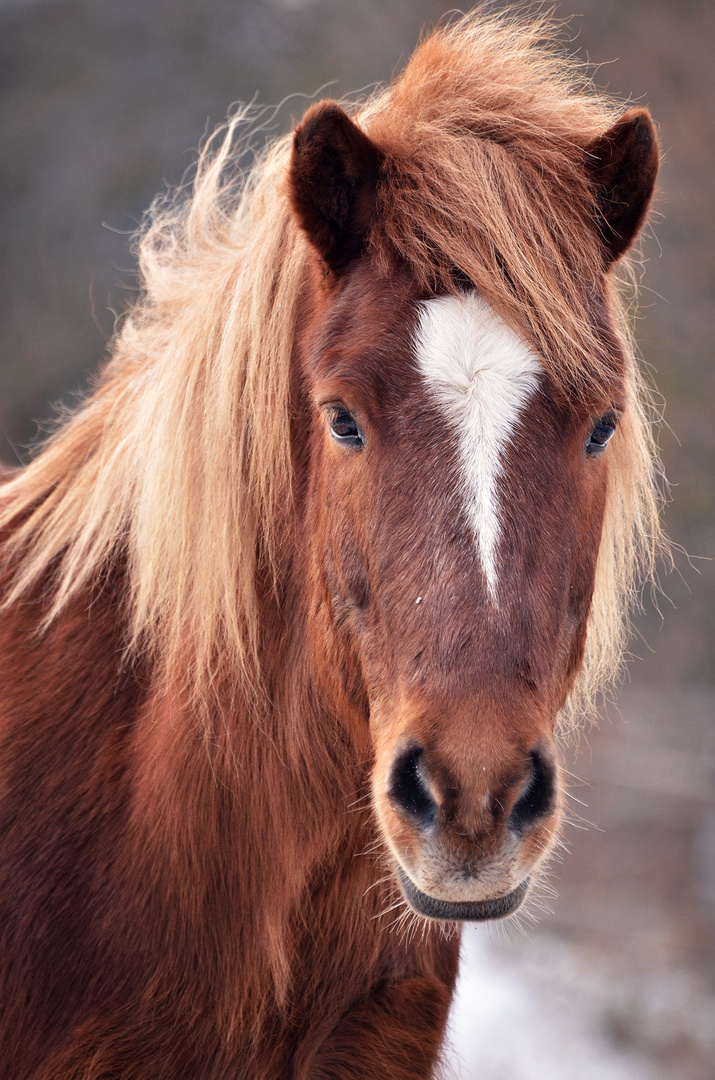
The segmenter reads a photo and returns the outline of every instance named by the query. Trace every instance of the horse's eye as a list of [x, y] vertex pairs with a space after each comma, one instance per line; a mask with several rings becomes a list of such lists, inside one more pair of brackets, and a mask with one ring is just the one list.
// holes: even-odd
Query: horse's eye
[[333, 438], [343, 445], [353, 448], [363, 448], [365, 441], [365, 437], [351, 413], [344, 406], [334, 405], [327, 408], [328, 421]]
[[586, 453], [592, 456], [598, 456], [604, 452], [607, 444], [614, 434], [618, 420], [617, 414], [610, 412], [597, 421], [586, 442], [585, 447]]

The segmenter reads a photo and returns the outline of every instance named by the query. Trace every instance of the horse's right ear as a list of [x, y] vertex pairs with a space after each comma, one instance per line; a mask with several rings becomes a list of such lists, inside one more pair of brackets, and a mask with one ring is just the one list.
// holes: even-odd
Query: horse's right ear
[[291, 202], [299, 223], [330, 269], [339, 270], [361, 252], [374, 212], [376, 191], [383, 159], [382, 153], [335, 102], [322, 102], [311, 107], [295, 131], [289, 178]]

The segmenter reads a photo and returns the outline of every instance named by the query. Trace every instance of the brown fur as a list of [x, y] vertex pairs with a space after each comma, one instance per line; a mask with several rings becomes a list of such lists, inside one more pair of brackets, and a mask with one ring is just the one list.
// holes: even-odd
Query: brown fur
[[[141, 245], [146, 294], [127, 322], [96, 394], [34, 463], [4, 486], [0, 695], [0, 1080], [383, 1080], [428, 1080], [434, 1073], [456, 974], [459, 937], [452, 926], [410, 918], [395, 871], [405, 866], [446, 903], [460, 901], [456, 876], [500, 898], [537, 868], [555, 840], [561, 805], [553, 730], [578, 678], [590, 694], [613, 670], [635, 569], [649, 565], [657, 532], [649, 436], [609, 266], [641, 224], [652, 190], [654, 149], [643, 157], [643, 114], [612, 133], [616, 110], [579, 88], [573, 68], [536, 45], [545, 28], [469, 16], [426, 40], [399, 81], [361, 110], [359, 131], [335, 104], [315, 107], [292, 140], [279, 141], [242, 195], [223, 187], [231, 136], [200, 167], [192, 203], [158, 212]], [[498, 613], [489, 606], [474, 547], [455, 504], [454, 443], [415, 373], [412, 345], [418, 300], [463, 287], [471, 282], [541, 356], [544, 383], [510, 445], [502, 480], [508, 572]], [[440, 822], [429, 835], [390, 797], [390, 779], [404, 745], [419, 744]], [[512, 824], [536, 752], [554, 779], [554, 793], [522, 829]], [[329, 435], [324, 407], [338, 400], [359, 417], [366, 433], [365, 452], [347, 453]], [[592, 426], [616, 401], [625, 411], [606, 460], [586, 461], [582, 448]], [[628, 197], [632, 212], [610, 218], [610, 205]]]

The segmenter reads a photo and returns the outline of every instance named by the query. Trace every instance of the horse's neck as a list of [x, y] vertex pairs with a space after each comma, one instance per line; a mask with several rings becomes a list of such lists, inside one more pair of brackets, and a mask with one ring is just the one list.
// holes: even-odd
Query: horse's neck
[[[375, 841], [364, 797], [369, 754], [332, 695], [307, 625], [304, 569], [293, 567], [278, 600], [267, 592], [262, 599], [267, 693], [240, 692], [227, 674], [224, 695], [207, 717], [189, 704], [182, 678], [127, 664], [122, 650], [125, 577], [120, 568], [92, 595], [77, 596], [41, 636], [36, 630], [44, 612], [42, 589], [5, 613], [0, 623], [0, 729], [4, 749], [0, 761], [1, 812], [20, 824], [33, 804], [38, 812], [28, 817], [34, 835], [18, 827], [18, 841], [29, 862], [54, 852], [45, 868], [48, 889], [71, 888], [89, 897], [97, 879], [113, 884], [98, 900], [97, 921], [112, 927], [111, 940], [120, 943], [117, 966], [135, 954], [122, 943], [140, 940], [143, 978], [164, 970], [164, 942], [191, 941], [194, 951], [179, 950], [171, 986], [160, 984], [159, 992], [174, 993], [174, 982], [201, 979], [194, 966], [210, 956], [211, 984], [230, 988], [241, 971], [241, 1008], [248, 1014], [282, 1000], [289, 986], [310, 979], [311, 963], [295, 959], [314, 955], [320, 935], [300, 918], [309, 894], [318, 913], [336, 905], [351, 927], [365, 925], [355, 909], [375, 878], [373, 863], [361, 856]], [[371, 890], [369, 903], [378, 904], [378, 889]], [[237, 1007], [227, 990], [226, 1010]], [[82, 951], [76, 970], [90, 961]]]

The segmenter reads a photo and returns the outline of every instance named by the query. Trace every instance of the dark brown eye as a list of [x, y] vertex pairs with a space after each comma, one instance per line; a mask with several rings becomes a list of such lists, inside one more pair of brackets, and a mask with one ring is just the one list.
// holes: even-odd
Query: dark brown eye
[[605, 450], [607, 444], [613, 436], [618, 422], [618, 418], [617, 414], [613, 412], [609, 412], [599, 419], [594, 426], [586, 442], [585, 447], [586, 453], [592, 456], [600, 456]]
[[330, 405], [327, 410], [327, 415], [331, 433], [335, 440], [345, 446], [355, 449], [361, 449], [365, 443], [365, 438], [354, 417], [345, 407], [338, 405]]

